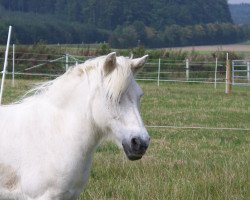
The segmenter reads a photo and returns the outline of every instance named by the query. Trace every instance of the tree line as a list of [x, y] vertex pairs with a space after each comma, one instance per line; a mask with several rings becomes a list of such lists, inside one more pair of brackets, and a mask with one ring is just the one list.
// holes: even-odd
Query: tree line
[[165, 26], [174, 24], [183, 25], [191, 25], [203, 23], [219, 23], [232, 22], [227, 2], [227, 0], [153, 0], [104, 0], [73, 0], [69, 1], [65, 0], [0, 0], [0, 4], [8, 11], [30, 12], [37, 14], [51, 14], [60, 19], [79, 22], [85, 24], [91, 24], [96, 27], [111, 30], [115, 29], [119, 25], [130, 24], [136, 21], [141, 21], [147, 26], [153, 27], [157, 29], [164, 29]]
[[41, 40], [48, 43], [91, 43], [108, 42], [113, 48], [128, 48], [140, 45], [144, 45], [148, 47], [165, 47], [208, 44], [221, 44], [238, 42], [249, 38], [249, 28], [239, 26], [232, 24], [232, 21], [226, 0], [212, 0], [208, 1], [202, 0], [144, 0], [143, 2], [139, 0], [76, 0], [69, 1], [63, 0], [0, 0], [0, 41], [1, 44], [6, 42], [8, 24], [14, 26], [13, 42], [25, 44], [35, 43]]
[[203, 24], [192, 25], [186, 26], [174, 25], [166, 26], [164, 30], [157, 32], [150, 28], [144, 26], [138, 22], [136, 22], [132, 25], [123, 27], [119, 27], [113, 32], [109, 38], [109, 42], [112, 46], [121, 47], [126, 47], [126, 48], [140, 44], [152, 47], [170, 47], [179, 46], [213, 44], [220, 44], [235, 43], [243, 40], [249, 38], [249, 32], [244, 29], [240, 26], [229, 23], [213, 24], [215, 23]]

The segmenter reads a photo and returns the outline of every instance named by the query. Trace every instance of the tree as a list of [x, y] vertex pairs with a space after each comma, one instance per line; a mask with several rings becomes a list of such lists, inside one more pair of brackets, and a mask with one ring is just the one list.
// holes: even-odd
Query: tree
[[69, 4], [68, 5], [67, 10], [68, 20], [71, 21], [75, 21], [82, 22], [83, 20], [82, 10], [80, 1], [78, 0], [71, 0]]
[[[6, 24], [11, 24], [16, 28], [15, 35], [15, 39], [21, 43], [30, 43], [37, 42], [41, 39], [45, 40], [50, 43], [88, 43], [108, 41], [113, 47], [130, 48], [141, 44], [147, 47], [157, 47], [176, 46], [204, 44], [227, 43], [241, 41], [245, 38], [248, 38], [248, 29], [233, 25], [227, 3], [227, 0], [212, 0], [208, 1], [204, 0], [143, 0], [75, 0], [70, 1], [62, 0], [0, 0], [0, 7], [1, 13], [0, 17], [1, 29], [5, 28]], [[0, 35], [3, 39], [4, 36]]]

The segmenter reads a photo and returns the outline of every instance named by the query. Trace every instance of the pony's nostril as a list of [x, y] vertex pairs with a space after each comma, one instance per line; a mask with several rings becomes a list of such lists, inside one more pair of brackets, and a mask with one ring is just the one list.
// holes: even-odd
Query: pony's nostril
[[141, 143], [139, 138], [137, 137], [135, 137], [131, 139], [131, 147], [136, 150], [139, 150], [140, 148]]

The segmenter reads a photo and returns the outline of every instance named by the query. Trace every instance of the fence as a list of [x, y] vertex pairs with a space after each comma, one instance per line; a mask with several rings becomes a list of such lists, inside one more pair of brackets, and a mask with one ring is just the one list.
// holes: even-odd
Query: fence
[[[225, 76], [225, 62], [218, 62], [216, 58], [214, 61], [204, 62], [193, 62], [189, 60], [173, 60], [160, 59], [156, 60], [149, 60], [146, 64], [144, 68], [136, 77], [139, 80], [152, 81], [156, 81], [159, 86], [161, 82], [165, 81], [188, 82], [220, 83], [224, 82]], [[22, 53], [16, 51], [15, 56], [10, 57], [8, 61], [12, 61], [12, 68], [10, 64], [7, 69], [7, 74], [18, 75], [48, 76], [57, 76], [63, 73], [71, 66], [83, 62], [89, 58], [85, 57], [73, 56], [68, 54], [62, 55], [57, 55], [35, 54], [26, 58], [24, 53], [21, 57], [17, 55]], [[3, 61], [3, 58], [0, 58], [0, 61]]]
[[135, 77], [139, 80], [146, 80], [156, 81], [159, 86], [161, 82], [167, 81], [176, 82], [195, 82], [210, 83], [214, 83], [216, 88], [216, 83], [224, 83], [226, 71], [225, 62], [218, 61], [216, 58], [214, 61], [198, 62], [194, 62], [187, 59], [185, 60], [167, 60], [161, 59], [153, 61], [152, 60], [147, 63], [143, 70]]
[[[137, 74], [136, 79], [138, 80], [151, 81], [155, 81], [159, 86], [161, 82], [186, 82], [209, 83], [213, 83], [215, 88], [216, 88], [217, 83], [225, 83], [226, 71], [225, 61], [219, 61], [216, 59], [208, 61], [203, 61], [199, 62], [190, 60], [189, 59], [183, 60], [155, 59], [147, 62], [143, 70]], [[16, 76], [40, 76], [55, 77], [60, 75], [66, 71], [70, 66], [82, 63], [90, 57], [78, 56], [74, 56], [67, 54], [62, 55], [40, 54], [25, 53], [12, 51], [9, 57], [9, 61], [12, 61], [12, 67], [10, 64], [7, 69], [7, 74], [12, 74], [13, 81]], [[250, 61], [232, 61], [232, 67], [233, 85], [240, 84], [249, 84], [250, 76]], [[0, 64], [2, 64], [4, 59], [0, 57]], [[243, 72], [245, 77], [243, 80]], [[242, 67], [246, 67], [243, 70]]]
[[235, 85], [239, 85], [250, 86], [250, 60], [233, 60], [232, 63], [232, 84]]
[[[8, 60], [12, 62], [12, 66], [10, 65], [9, 64], [7, 69], [6, 74], [11, 74], [14, 81], [15, 76], [35, 76], [54, 77], [58, 76], [62, 74], [71, 66], [76, 65], [80, 63], [82, 63], [89, 58], [85, 57], [73, 56], [68, 54], [60, 55], [42, 54], [30, 53], [14, 52], [14, 45], [13, 46], [13, 52], [9, 54], [11, 55], [10, 56]], [[0, 67], [4, 59], [0, 57]]]

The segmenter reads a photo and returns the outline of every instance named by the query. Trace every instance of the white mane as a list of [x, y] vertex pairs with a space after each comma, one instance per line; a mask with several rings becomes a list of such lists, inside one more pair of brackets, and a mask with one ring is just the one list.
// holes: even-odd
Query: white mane
[[[72, 91], [73, 87], [75, 87], [82, 82], [83, 79], [89, 79], [90, 73], [98, 73], [98, 69], [99, 65], [103, 62], [104, 56], [88, 60], [84, 63], [70, 68], [62, 75], [55, 79], [41, 84], [33, 88], [26, 93], [21, 100], [14, 104], [19, 104], [23, 102], [30, 101], [37, 101], [37, 97], [46, 97], [52, 98], [50, 97], [56, 96], [65, 95], [69, 97]], [[132, 69], [130, 68], [131, 64], [131, 59], [125, 57], [119, 56], [121, 57], [117, 57], [117, 66], [112, 74], [109, 74], [108, 78], [102, 82], [107, 90], [106, 91], [106, 97], [115, 102], [118, 103], [122, 93], [126, 91], [128, 85], [133, 77]], [[96, 74], [95, 78], [101, 78]], [[69, 94], [63, 94], [67, 92]], [[91, 82], [88, 83], [91, 84]]]

